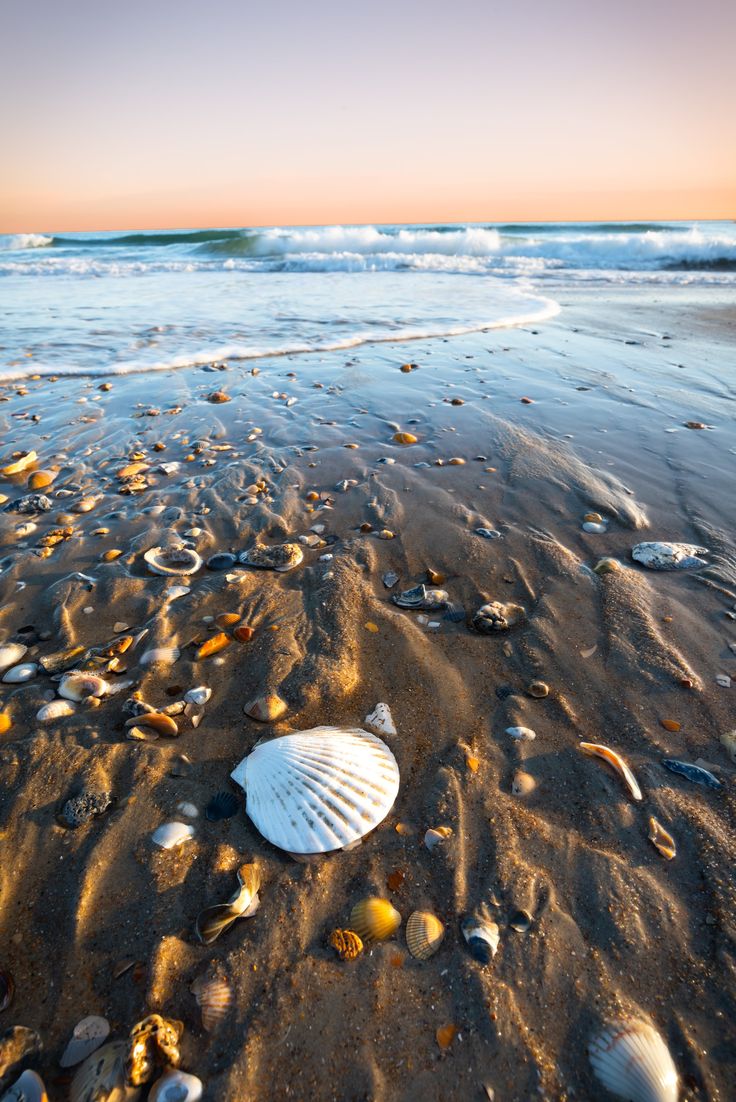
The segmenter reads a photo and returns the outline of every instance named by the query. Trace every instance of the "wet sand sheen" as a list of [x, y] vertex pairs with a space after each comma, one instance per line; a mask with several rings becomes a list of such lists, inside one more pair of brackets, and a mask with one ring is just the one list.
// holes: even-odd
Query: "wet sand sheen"
[[[104, 1013], [119, 1038], [151, 1010], [185, 1022], [181, 1065], [205, 1081], [205, 1098], [481, 1099], [488, 1083], [500, 1099], [598, 1097], [585, 1049], [601, 1022], [630, 1013], [651, 1018], [667, 1041], [681, 1075], [683, 1099], [727, 1099], [736, 1075], [727, 1022], [733, 1017], [734, 766], [718, 739], [734, 725], [730, 691], [714, 679], [734, 671], [734, 593], [733, 434], [727, 350], [734, 314], [681, 291], [651, 309], [633, 292], [603, 306], [577, 293], [558, 320], [540, 327], [264, 364], [260, 371], [189, 371], [143, 379], [35, 381], [3, 388], [3, 454], [34, 447], [44, 468], [58, 467], [48, 514], [0, 513], [2, 638], [29, 646], [25, 660], [113, 641], [116, 621], [147, 632], [110, 682], [130, 681], [157, 708], [169, 705], [195, 684], [213, 688], [198, 728], [182, 720], [180, 738], [136, 743], [125, 738], [124, 691], [46, 725], [34, 719], [53, 683], [47, 675], [1, 689], [12, 727], [0, 737], [2, 967], [15, 975], [16, 997], [0, 1021], [38, 1029], [45, 1048], [36, 1062], [54, 1099], [67, 1097], [69, 1076], [57, 1063], [74, 1026], [84, 1014]], [[402, 787], [390, 816], [359, 848], [308, 864], [296, 863], [263, 840], [242, 811], [229, 821], [207, 822], [203, 810], [258, 738], [326, 724], [360, 726], [378, 700], [389, 702], [399, 734], [386, 738], [399, 763]], [[431, 910], [447, 927], [442, 947], [426, 964], [407, 955], [403, 934], [349, 964], [338, 961], [325, 939], [363, 895], [387, 895], [402, 914]], [[325, 547], [304, 548], [304, 564], [288, 573], [239, 569], [193, 575], [188, 594], [165, 597], [179, 579], [152, 576], [143, 553], [185, 535], [203, 557], [304, 535], [323, 523]], [[193, 935], [197, 913], [232, 894], [236, 871], [246, 860], [260, 863], [261, 909], [206, 948]], [[710, 547], [709, 566], [695, 573], [651, 574], [630, 562], [633, 543], [670, 538]], [[215, 1035], [204, 1033], [190, 984], [213, 960], [235, 988], [233, 1009]], [[438, 572], [463, 621], [398, 609], [389, 595], [425, 580], [427, 567]], [[467, 953], [458, 922], [483, 907], [499, 924], [502, 938], [493, 963], [483, 969]], [[113, 808], [75, 831], [57, 825], [58, 806], [81, 787], [112, 792]], [[467, 626], [479, 606], [492, 599], [523, 604], [529, 619], [509, 634], [483, 636]], [[203, 620], [230, 611], [255, 628], [253, 638], [198, 662], [194, 646], [219, 628]], [[184, 800], [198, 807], [194, 840], [173, 851], [156, 850], [149, 839]], [[580, 741], [607, 744], [625, 756], [645, 794], [635, 805], [613, 770], [579, 752]], [[663, 770], [662, 757], [707, 761], [725, 785], [716, 793]], [[243, 716], [245, 703], [274, 692], [289, 704], [283, 720], [267, 726]], [[149, 487], [126, 496], [116, 473], [141, 452]], [[677, 839], [677, 857], [666, 862], [646, 837], [651, 814]], [[49, 530], [69, 525], [74, 533], [43, 559], [33, 549]], [[141, 665], [144, 652], [173, 645], [182, 653], [170, 665]], [[446, 823], [454, 833], [431, 853], [422, 845], [425, 830]], [[604, 554], [618, 558], [627, 569], [598, 577], [590, 569]], [[580, 530], [591, 509], [609, 520], [603, 535]], [[519, 769], [536, 782], [527, 796], [511, 794]], [[451, 1023], [458, 1031], [445, 1052], [436, 1044], [436, 1030]], [[527, 934], [508, 926], [518, 908], [534, 917]], [[515, 742], [505, 731], [513, 725], [534, 729], [534, 742]], [[12, 502], [24, 491], [26, 475], [0, 485]], [[170, 775], [181, 752], [193, 762], [188, 776]], [[526, 691], [539, 678], [551, 687], [543, 700]], [[419, 437], [412, 447], [392, 443], [399, 429]], [[89, 513], [74, 508], [89, 495], [101, 495]], [[389, 570], [400, 576], [390, 593], [380, 579]], [[29, 519], [38, 529], [19, 539], [16, 527]], [[712, 430], [689, 431], [687, 419], [712, 424]], [[215, 405], [206, 398], [220, 389], [232, 400]], [[141, 962], [114, 979], [118, 961]], [[400, 372], [408, 355], [419, 369]]]

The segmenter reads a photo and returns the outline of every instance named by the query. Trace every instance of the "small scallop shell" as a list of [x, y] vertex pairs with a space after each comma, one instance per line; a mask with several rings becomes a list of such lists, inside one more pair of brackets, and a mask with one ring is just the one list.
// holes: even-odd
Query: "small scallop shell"
[[430, 912], [415, 911], [408, 918], [406, 928], [406, 941], [410, 952], [417, 959], [424, 961], [428, 960], [439, 948], [444, 936], [445, 930], [443, 924]]
[[59, 695], [65, 699], [78, 702], [90, 697], [100, 698], [108, 692], [109, 686], [105, 680], [97, 675], [81, 671], [71, 671], [63, 676], [58, 688]]
[[13, 1086], [2, 1097], [2, 1102], [48, 1102], [48, 1098], [43, 1081], [35, 1071], [25, 1070], [20, 1076]]
[[202, 566], [203, 561], [197, 552], [183, 545], [166, 549], [159, 547], [150, 548], [144, 555], [144, 559], [150, 572], [159, 575], [171, 575], [178, 576], [195, 574]]
[[496, 954], [500, 938], [499, 926], [493, 922], [477, 919], [470, 914], [461, 923], [461, 929], [472, 956], [482, 964], [488, 964]]
[[452, 835], [452, 828], [448, 826], [440, 826], [436, 828], [429, 828], [424, 835], [424, 843], [427, 849], [431, 852], [439, 845]]
[[165, 646], [148, 649], [141, 657], [140, 662], [141, 666], [162, 665], [171, 665], [177, 661], [180, 656], [180, 649], [174, 646]]
[[330, 934], [328, 938], [328, 943], [335, 951], [341, 960], [350, 961], [354, 960], [360, 955], [363, 950], [363, 943], [360, 937], [353, 931], [346, 929], [334, 929]]
[[612, 1023], [590, 1042], [588, 1051], [591, 1064], [597, 1079], [614, 1095], [629, 1102], [678, 1102], [678, 1074], [666, 1045], [652, 1025], [643, 1021], [619, 1021]]
[[110, 1026], [105, 1018], [93, 1015], [83, 1019], [74, 1027], [73, 1034], [62, 1055], [59, 1063], [62, 1068], [72, 1067], [80, 1063], [100, 1047], [110, 1033]]
[[153, 1085], [148, 1095], [148, 1102], [198, 1102], [202, 1098], [203, 1084], [200, 1078], [177, 1069], [167, 1068], [161, 1077]]
[[234, 999], [234, 995], [231, 985], [225, 978], [200, 976], [192, 984], [190, 989], [200, 1009], [203, 1028], [208, 1032], [214, 1032], [220, 1027], [230, 1011]]
[[649, 831], [648, 835], [649, 839], [661, 854], [668, 859], [673, 859], [676, 855], [676, 845], [673, 838], [657, 820], [653, 815], [649, 819]]
[[357, 933], [364, 943], [388, 939], [395, 933], [401, 923], [401, 916], [387, 899], [379, 897], [368, 897], [355, 905], [352, 910], [350, 918], [350, 927]]
[[56, 699], [42, 706], [36, 714], [36, 719], [40, 722], [45, 722], [57, 720], [74, 714], [75, 709], [73, 704], [61, 699]]

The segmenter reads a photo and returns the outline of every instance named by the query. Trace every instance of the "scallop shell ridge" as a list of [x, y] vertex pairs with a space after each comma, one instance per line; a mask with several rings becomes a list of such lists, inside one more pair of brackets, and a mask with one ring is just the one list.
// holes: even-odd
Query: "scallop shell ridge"
[[620, 1021], [609, 1024], [589, 1045], [589, 1058], [596, 1077], [611, 1093], [630, 1102], [678, 1102], [678, 1075], [668, 1049], [658, 1032], [649, 1023]]

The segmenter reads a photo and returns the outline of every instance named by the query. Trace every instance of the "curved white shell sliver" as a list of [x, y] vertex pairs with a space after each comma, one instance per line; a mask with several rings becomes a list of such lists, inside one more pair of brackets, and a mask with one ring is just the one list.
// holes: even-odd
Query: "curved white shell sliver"
[[589, 1056], [594, 1073], [602, 1084], [614, 1095], [629, 1102], [678, 1102], [678, 1077], [676, 1068], [664, 1041], [652, 1025], [644, 1021], [618, 1021], [610, 1024], [589, 1043]]
[[397, 796], [400, 781], [398, 765], [390, 749], [377, 737], [361, 729], [323, 726], [260, 743], [236, 768], [230, 776], [246, 790], [246, 810], [259, 831], [273, 844], [291, 853], [306, 854], [324, 853], [343, 848], [357, 841], [377, 826], [388, 814]]

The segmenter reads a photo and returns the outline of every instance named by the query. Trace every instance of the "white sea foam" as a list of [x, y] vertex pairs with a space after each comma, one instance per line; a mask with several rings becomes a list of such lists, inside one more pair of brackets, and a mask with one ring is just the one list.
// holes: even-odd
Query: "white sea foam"
[[53, 242], [53, 238], [42, 234], [32, 233], [24, 234], [0, 235], [0, 250], [17, 250], [39, 248], [50, 246]]

